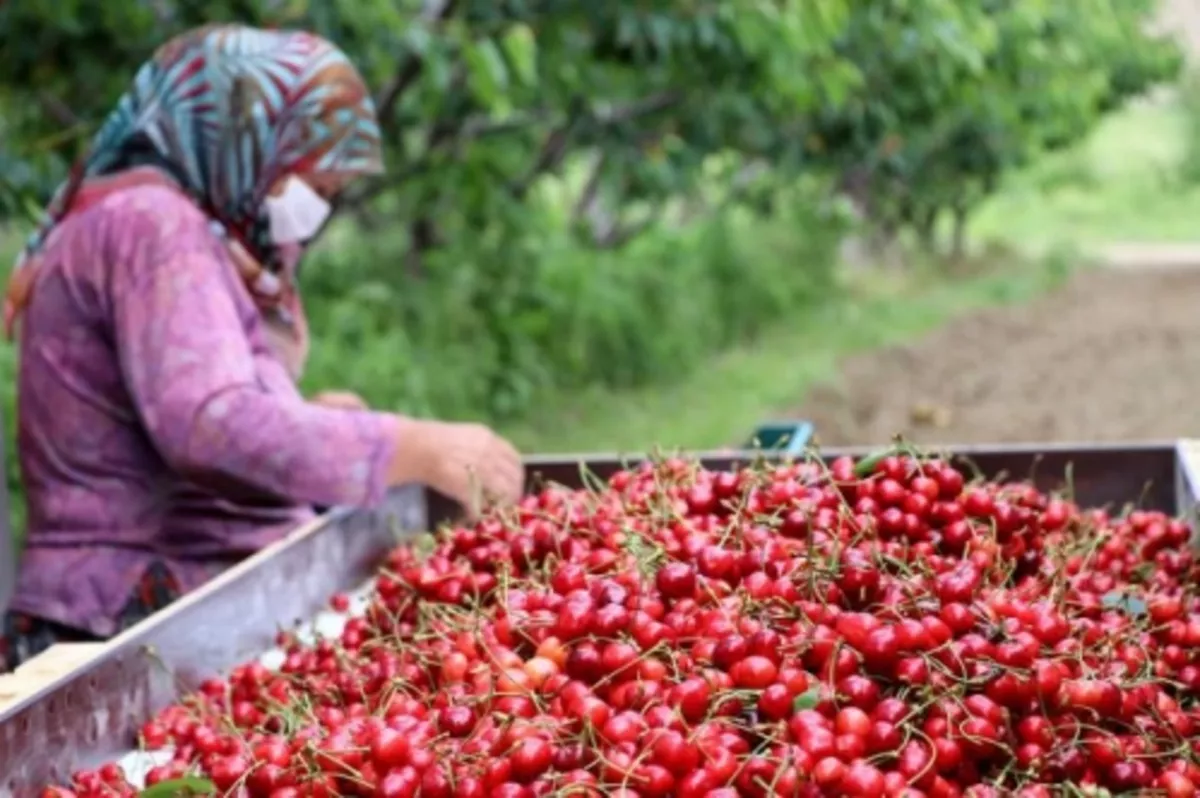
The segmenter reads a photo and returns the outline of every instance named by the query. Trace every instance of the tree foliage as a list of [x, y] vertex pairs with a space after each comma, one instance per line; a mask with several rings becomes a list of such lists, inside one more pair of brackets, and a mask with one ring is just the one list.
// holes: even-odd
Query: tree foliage
[[1045, 149], [1065, 146], [1086, 133], [1102, 112], [1179, 70], [1179, 52], [1143, 32], [1151, 0], [817, 0], [752, 0], [742, 3], [660, 0], [585, 3], [569, 0], [148, 0], [97, 5], [83, 0], [27, 0], [0, 5], [0, 58], [10, 78], [1, 89], [4, 200], [10, 213], [29, 192], [40, 196], [107, 110], [138, 64], [169, 34], [215, 19], [314, 29], [343, 45], [376, 88], [389, 149], [390, 173], [355, 198], [366, 224], [406, 224], [409, 271], [420, 272], [422, 254], [455, 237], [520, 224], [538, 179], [586, 163], [566, 221], [594, 246], [618, 246], [661, 219], [670, 198], [694, 194], [700, 179], [742, 195], [766, 176], [773, 182], [789, 181], [802, 171], [831, 175], [890, 233], [908, 226], [929, 237], [946, 210], [962, 219], [1008, 170]]

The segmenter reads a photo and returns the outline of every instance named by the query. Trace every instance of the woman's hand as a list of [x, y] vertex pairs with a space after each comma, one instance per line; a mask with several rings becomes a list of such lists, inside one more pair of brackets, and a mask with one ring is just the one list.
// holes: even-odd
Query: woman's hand
[[310, 402], [316, 405], [332, 409], [349, 410], [366, 410], [370, 408], [362, 398], [352, 392], [340, 391], [328, 391], [319, 393], [311, 398]]
[[394, 483], [422, 482], [462, 505], [469, 515], [474, 516], [489, 505], [516, 503], [524, 492], [524, 470], [519, 453], [510, 443], [484, 425], [471, 423], [455, 423], [402, 419], [393, 466]]

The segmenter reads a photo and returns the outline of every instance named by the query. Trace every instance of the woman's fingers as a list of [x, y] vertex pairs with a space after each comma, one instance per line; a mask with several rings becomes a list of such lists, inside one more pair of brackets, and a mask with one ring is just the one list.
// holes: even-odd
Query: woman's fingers
[[502, 498], [510, 502], [518, 501], [523, 492], [525, 475], [520, 456], [516, 449], [504, 439], [498, 437], [494, 440], [496, 450], [493, 461], [496, 471], [499, 487], [503, 491]]
[[516, 503], [523, 495], [525, 475], [519, 452], [510, 443], [485, 426], [478, 424], [441, 424], [443, 442], [440, 448], [436, 447], [432, 455], [439, 463], [430, 469], [431, 484], [445, 495], [461, 504], [470, 516], [476, 516], [482, 506]]
[[511, 504], [516, 502], [521, 498], [523, 491], [523, 477], [521, 473], [510, 468], [498, 466], [492, 478], [488, 496], [494, 503], [505, 504]]
[[491, 459], [484, 465], [479, 476], [479, 484], [482, 490], [484, 503], [490, 505], [506, 505], [515, 503], [523, 496], [524, 482], [524, 473], [519, 460], [500, 456]]

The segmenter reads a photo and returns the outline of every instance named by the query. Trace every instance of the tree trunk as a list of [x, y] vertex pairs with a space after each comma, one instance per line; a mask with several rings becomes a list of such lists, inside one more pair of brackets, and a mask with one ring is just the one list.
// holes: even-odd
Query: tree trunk
[[952, 220], [953, 224], [950, 255], [954, 262], [959, 263], [965, 258], [967, 246], [967, 230], [969, 210], [965, 204], [959, 203], [952, 208]]
[[409, 228], [410, 239], [409, 247], [404, 259], [405, 274], [411, 279], [423, 279], [426, 275], [423, 256], [428, 251], [438, 245], [439, 241], [436, 228], [432, 220], [427, 217], [423, 217], [413, 221]]
[[924, 254], [929, 255], [935, 255], [937, 250], [936, 231], [936, 225], [938, 217], [938, 210], [934, 207], [930, 207], [917, 214], [914, 224], [918, 242]]

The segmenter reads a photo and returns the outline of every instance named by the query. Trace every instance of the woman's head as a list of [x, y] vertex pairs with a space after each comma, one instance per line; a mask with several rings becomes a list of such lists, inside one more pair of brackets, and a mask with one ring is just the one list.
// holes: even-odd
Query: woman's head
[[199, 28], [169, 41], [138, 71], [131, 86], [95, 136], [88, 152], [56, 196], [46, 226], [31, 240], [30, 254], [37, 249], [55, 223], [64, 216], [83, 181], [141, 166], [155, 166], [170, 174], [221, 227], [270, 273], [286, 271], [285, 253], [313, 237], [327, 219], [339, 194], [353, 178], [383, 172], [378, 121], [364, 82], [345, 54], [324, 39], [304, 32], [266, 31], [232, 24]]
[[101, 129], [83, 170], [98, 175], [121, 166], [128, 148], [145, 140], [200, 203], [256, 256], [269, 263], [278, 242], [273, 239], [268, 207], [281, 196], [293, 202], [305, 187], [329, 203], [354, 177], [383, 171], [376, 111], [360, 75], [342, 52], [327, 41], [308, 33], [267, 31], [239, 26], [212, 26], [187, 33], [165, 44], [135, 77], [134, 84]]

